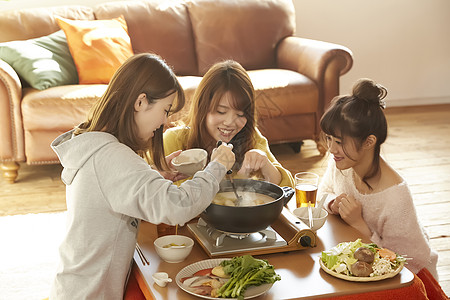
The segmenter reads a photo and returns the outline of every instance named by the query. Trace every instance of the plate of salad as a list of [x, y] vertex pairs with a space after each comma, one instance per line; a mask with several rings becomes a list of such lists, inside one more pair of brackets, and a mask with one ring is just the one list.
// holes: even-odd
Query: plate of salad
[[274, 267], [269, 264], [267, 260], [257, 259], [249, 255], [235, 257], [231, 258], [209, 259], [200, 261], [187, 266], [180, 271], [176, 276], [175, 280], [178, 286], [183, 290], [188, 293], [201, 298], [208, 299], [226, 298], [231, 299], [250, 299], [261, 295], [265, 293], [272, 287], [273, 283], [282, 279], [279, 275], [275, 273]]
[[343, 242], [328, 250], [322, 252], [319, 261], [321, 268], [327, 273], [335, 277], [349, 281], [366, 282], [382, 280], [396, 276], [403, 268], [406, 260], [404, 256], [398, 254], [388, 249], [379, 247], [373, 243], [367, 244], [362, 242], [360, 238], [352, 242]]

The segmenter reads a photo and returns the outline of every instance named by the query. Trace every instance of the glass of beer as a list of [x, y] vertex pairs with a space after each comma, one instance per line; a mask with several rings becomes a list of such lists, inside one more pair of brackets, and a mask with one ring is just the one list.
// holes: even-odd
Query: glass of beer
[[317, 174], [308, 172], [295, 173], [295, 183], [296, 203], [297, 207], [307, 207], [309, 201], [311, 204], [311, 206], [315, 206], [319, 177]]

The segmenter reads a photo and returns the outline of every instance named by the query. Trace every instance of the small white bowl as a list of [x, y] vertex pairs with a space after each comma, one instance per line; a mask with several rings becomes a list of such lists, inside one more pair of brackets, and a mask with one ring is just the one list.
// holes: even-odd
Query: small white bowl
[[181, 152], [181, 154], [172, 160], [172, 164], [178, 172], [191, 176], [193, 176], [197, 172], [203, 169], [206, 165], [208, 154], [206, 150], [198, 148], [192, 148], [194, 149], [189, 149]]
[[[157, 238], [154, 242], [155, 249], [158, 255], [165, 261], [169, 263], [178, 263], [184, 261], [191, 252], [194, 244], [194, 241], [190, 238], [186, 236], [178, 235], [168, 235]], [[172, 245], [170, 244], [183, 245], [185, 246], [177, 246], [173, 247], [167, 245]]]
[[[316, 231], [322, 227], [327, 219], [328, 213], [325, 209], [322, 208], [320, 214], [318, 218], [313, 218], [313, 227], [309, 229], [313, 230], [311, 231]], [[302, 222], [309, 226], [308, 211], [308, 207], [301, 207], [294, 209], [293, 214], [299, 218]], [[313, 215], [314, 216], [318, 208], [312, 207], [312, 211]]]

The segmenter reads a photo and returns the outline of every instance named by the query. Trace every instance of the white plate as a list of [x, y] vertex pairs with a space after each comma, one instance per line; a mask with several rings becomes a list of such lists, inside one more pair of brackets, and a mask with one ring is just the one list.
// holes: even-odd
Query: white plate
[[[217, 259], [213, 259], [203, 260], [192, 264], [187, 266], [180, 271], [176, 276], [175, 280], [178, 286], [183, 290], [188, 293], [198, 297], [206, 299], [216, 300], [219, 298], [215, 298], [207, 296], [196, 294], [189, 290], [182, 284], [181, 280], [182, 278], [191, 276], [197, 271], [205, 269], [212, 268], [220, 264], [224, 260], [231, 260], [228, 258], [221, 258]], [[244, 299], [250, 299], [261, 295], [267, 292], [271, 288], [273, 284], [263, 284], [259, 286], [249, 286], [246, 290], [244, 295]], [[236, 298], [225, 298], [228, 299], [238, 299]]]
[[389, 278], [391, 278], [395, 276], [403, 269], [404, 263], [403, 263], [393, 272], [379, 276], [369, 277], [362, 277], [350, 276], [340, 273], [338, 273], [326, 267], [321, 258], [320, 256], [319, 259], [320, 267], [327, 273], [333, 276], [344, 280], [358, 282], [369, 282], [383, 280]]

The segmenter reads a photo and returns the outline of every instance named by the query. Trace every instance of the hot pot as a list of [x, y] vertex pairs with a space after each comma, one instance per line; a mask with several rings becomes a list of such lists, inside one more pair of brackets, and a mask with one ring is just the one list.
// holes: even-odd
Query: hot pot
[[[280, 215], [284, 205], [290, 200], [294, 193], [294, 189], [290, 187], [282, 187], [268, 182], [249, 179], [233, 179], [238, 193], [247, 192], [253, 192], [273, 197], [274, 201], [265, 204], [253, 206], [224, 206], [213, 203], [202, 212], [200, 216], [208, 225], [218, 230], [231, 233], [251, 233], [260, 231], [265, 229], [275, 221]], [[233, 190], [230, 180], [225, 180], [221, 182], [219, 192], [232, 192]]]

